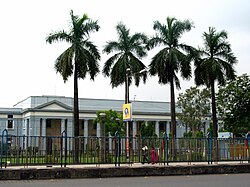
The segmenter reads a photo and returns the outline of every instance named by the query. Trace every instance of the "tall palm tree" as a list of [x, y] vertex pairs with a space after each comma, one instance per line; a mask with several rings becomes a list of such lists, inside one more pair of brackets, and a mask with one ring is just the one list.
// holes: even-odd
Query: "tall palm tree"
[[117, 87], [125, 82], [125, 103], [129, 103], [129, 93], [128, 89], [132, 82], [132, 78], [134, 78], [135, 84], [137, 87], [142, 77], [144, 84], [147, 78], [147, 73], [146, 71], [138, 73], [143, 70], [147, 68], [146, 67], [141, 60], [141, 58], [147, 55], [146, 49], [144, 44], [147, 42], [147, 37], [142, 33], [135, 33], [134, 35], [130, 35], [130, 30], [126, 28], [126, 26], [122, 23], [118, 23], [116, 27], [117, 32], [118, 36], [118, 41], [108, 41], [104, 47], [103, 52], [109, 54], [115, 51], [116, 53], [107, 60], [104, 65], [103, 71], [102, 71], [104, 75], [111, 78], [111, 82], [112, 88]]
[[195, 81], [196, 85], [205, 85], [211, 89], [212, 105], [212, 109], [213, 131], [213, 136], [218, 138], [218, 133], [217, 118], [216, 111], [215, 90], [215, 82], [217, 81], [219, 85], [224, 85], [227, 79], [234, 80], [236, 76], [234, 71], [233, 65], [237, 63], [237, 59], [232, 52], [230, 44], [226, 41], [227, 37], [227, 31], [216, 32], [216, 28], [210, 27], [208, 32], [204, 32], [203, 36], [204, 42], [204, 48], [199, 50], [199, 57], [195, 61]]
[[66, 32], [63, 30], [52, 33], [49, 34], [46, 39], [46, 42], [50, 43], [62, 41], [68, 42], [71, 45], [55, 60], [55, 70], [60, 73], [65, 83], [71, 75], [74, 74], [74, 109], [73, 113], [74, 121], [74, 135], [76, 139], [75, 144], [75, 162], [78, 162], [78, 155], [79, 143], [77, 138], [79, 135], [79, 116], [78, 93], [78, 79], [85, 79], [87, 73], [92, 81], [99, 72], [98, 60], [100, 60], [100, 56], [99, 52], [97, 48], [89, 39], [89, 33], [100, 30], [97, 21], [93, 21], [85, 14], [81, 17], [73, 15], [72, 9], [70, 13], [71, 19], [71, 27], [69, 32]]
[[175, 139], [176, 137], [176, 123], [175, 100], [175, 93], [174, 82], [178, 90], [180, 87], [180, 82], [177, 74], [180, 73], [182, 77], [187, 79], [191, 77], [191, 67], [190, 63], [192, 59], [192, 53], [193, 49], [192, 47], [179, 42], [181, 37], [184, 32], [190, 31], [193, 25], [189, 20], [180, 21], [173, 17], [166, 17], [167, 24], [162, 24], [158, 21], [155, 21], [153, 27], [156, 32], [155, 36], [150, 39], [147, 46], [149, 50], [157, 46], [164, 46], [152, 59], [149, 65], [149, 73], [153, 76], [158, 75], [160, 85], [161, 84], [170, 84], [171, 104], [171, 118], [172, 134], [172, 138]]

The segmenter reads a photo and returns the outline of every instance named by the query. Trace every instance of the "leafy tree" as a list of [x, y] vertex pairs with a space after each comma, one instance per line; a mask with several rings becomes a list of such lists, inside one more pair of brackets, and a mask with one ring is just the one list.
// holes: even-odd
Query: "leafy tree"
[[125, 83], [125, 102], [128, 103], [129, 101], [128, 92], [128, 88], [132, 82], [132, 78], [134, 78], [136, 86], [139, 86], [140, 79], [142, 78], [145, 84], [147, 78], [147, 74], [145, 71], [140, 73], [139, 72], [147, 68], [146, 67], [141, 60], [142, 57], [146, 56], [146, 52], [145, 45], [147, 38], [143, 33], [136, 33], [130, 36], [130, 30], [126, 28], [125, 24], [119, 23], [116, 27], [117, 32], [118, 36], [118, 41], [108, 41], [104, 47], [103, 52], [109, 54], [113, 52], [117, 52], [106, 61], [104, 65], [103, 72], [104, 76], [111, 77], [111, 82], [112, 88], [119, 86], [128, 81], [128, 85]]
[[155, 134], [155, 130], [154, 126], [155, 127], [153, 122], [146, 122], [148, 123], [143, 122], [140, 129], [141, 135], [142, 138], [146, 137], [145, 138], [157, 136], [156, 137], [158, 136]]
[[234, 133], [233, 134], [239, 137], [241, 133], [247, 133], [250, 129], [250, 76], [246, 74], [241, 75], [243, 76], [239, 76], [233, 81], [227, 81], [226, 85], [225, 86], [221, 86], [219, 87], [219, 91], [217, 95], [217, 99], [219, 115], [222, 119], [224, 123], [224, 128], [229, 131]]
[[[98, 122], [102, 125], [105, 125], [105, 136], [107, 136], [110, 131], [111, 136], [114, 136], [117, 131], [120, 135], [120, 136], [124, 136], [125, 134], [125, 125], [123, 123], [122, 113], [121, 115], [119, 112], [111, 110], [107, 110], [109, 111], [98, 111], [97, 114], [96, 122]], [[102, 113], [106, 114], [103, 116], [99, 115]]]
[[181, 109], [181, 113], [177, 114], [178, 118], [186, 125], [190, 128], [191, 132], [194, 137], [196, 131], [200, 131], [203, 124], [202, 121], [210, 112], [211, 105], [210, 107], [211, 102], [210, 100], [211, 96], [210, 91], [207, 89], [203, 89], [201, 90], [196, 87], [190, 87], [192, 88], [186, 90], [185, 93], [181, 93], [178, 98], [177, 105]]
[[195, 61], [195, 81], [196, 85], [205, 85], [211, 89], [212, 109], [213, 133], [214, 137], [218, 137], [218, 129], [216, 111], [215, 90], [215, 86], [216, 80], [219, 85], [224, 85], [226, 80], [235, 80], [235, 71], [233, 65], [237, 62], [236, 58], [232, 52], [230, 44], [226, 41], [227, 37], [227, 32], [223, 31], [217, 33], [214, 27], [209, 27], [209, 32], [204, 32], [203, 36], [204, 42], [204, 48], [199, 50], [199, 57]]
[[184, 133], [184, 137], [189, 138], [200, 138], [204, 137], [204, 133], [201, 131], [196, 131], [194, 132], [190, 131], [186, 133]]
[[[191, 77], [191, 68], [190, 64], [192, 55], [191, 56], [192, 47], [179, 42], [181, 35], [185, 32], [190, 31], [193, 25], [189, 20], [180, 21], [173, 17], [166, 18], [167, 24], [163, 24], [156, 20], [153, 27], [156, 32], [155, 36], [150, 39], [147, 46], [149, 50], [157, 46], [163, 46], [163, 48], [153, 57], [151, 62], [149, 65], [149, 73], [153, 76], [158, 75], [160, 84], [170, 84], [171, 102], [171, 115], [172, 135], [174, 139], [176, 136], [176, 120], [175, 103], [175, 99], [174, 82], [178, 90], [180, 87], [180, 82], [177, 73], [180, 73], [182, 77], [187, 79]], [[185, 54], [186, 51], [189, 54]]]
[[[51, 33], [46, 37], [46, 42], [51, 43], [55, 42], [64, 41], [71, 45], [56, 59], [55, 66], [55, 70], [60, 73], [65, 83], [71, 75], [74, 74], [74, 113], [74, 135], [75, 137], [79, 136], [79, 116], [78, 93], [78, 79], [85, 79], [87, 72], [90, 76], [90, 80], [94, 80], [95, 76], [98, 74], [99, 70], [98, 60], [100, 60], [100, 56], [99, 52], [97, 48], [89, 39], [89, 33], [100, 30], [97, 21], [93, 21], [85, 14], [81, 17], [74, 15], [72, 9], [70, 13], [71, 19], [71, 27], [68, 33], [63, 30]], [[79, 143], [76, 137], [75, 146], [75, 163], [79, 162], [78, 154], [79, 150]]]

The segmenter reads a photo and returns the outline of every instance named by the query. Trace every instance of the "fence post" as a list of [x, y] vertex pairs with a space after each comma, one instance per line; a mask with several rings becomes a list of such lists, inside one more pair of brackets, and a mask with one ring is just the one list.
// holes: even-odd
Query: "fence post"
[[210, 164], [211, 163], [212, 165], [212, 139], [210, 131], [207, 135], [208, 139], [207, 137], [208, 143], [208, 164]]
[[163, 143], [165, 140], [165, 153], [164, 166], [167, 161], [167, 166], [169, 164], [168, 159], [168, 146], [169, 148], [168, 143], [168, 137], [166, 133], [165, 131], [162, 136]]
[[7, 163], [8, 153], [8, 133], [7, 129], [4, 129], [2, 132], [2, 136], [1, 151], [1, 169], [2, 167], [3, 161], [3, 157], [4, 143], [4, 135], [6, 138], [6, 150], [5, 165], [5, 169], [7, 167]]
[[118, 161], [118, 166], [120, 166], [120, 135], [118, 131], [116, 131], [115, 134], [115, 138], [118, 138], [117, 147], [116, 156], [115, 167], [117, 164], [117, 159]]
[[64, 138], [65, 151], [64, 149], [65, 152], [64, 153], [64, 167], [66, 167], [67, 161], [67, 134], [65, 130], [61, 133], [61, 168], [63, 164], [63, 138]]

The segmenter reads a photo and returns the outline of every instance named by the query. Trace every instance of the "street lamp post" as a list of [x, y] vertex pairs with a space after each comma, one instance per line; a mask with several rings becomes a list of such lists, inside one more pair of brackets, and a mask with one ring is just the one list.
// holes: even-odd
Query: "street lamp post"
[[[131, 68], [127, 68], [126, 70], [125, 79], [125, 104], [128, 104], [129, 102], [129, 74], [128, 76], [130, 69]], [[127, 163], [129, 160], [129, 121], [126, 121], [126, 153]]]
[[[127, 68], [126, 70], [125, 77], [126, 75], [125, 80], [125, 104], [126, 104], [130, 103], [129, 98], [129, 77], [131, 72], [129, 71], [131, 71], [130, 68]], [[126, 151], [127, 163], [129, 160], [129, 147], [130, 149], [129, 144], [129, 121], [126, 121]], [[147, 70], [146, 68], [144, 69], [141, 70], [141, 71], [134, 73], [133, 74], [133, 75], [138, 74], [140, 74], [148, 71]]]
[[100, 140], [101, 138], [100, 145], [100, 156], [102, 164], [104, 161], [105, 163], [105, 152], [106, 148], [105, 144], [106, 140], [105, 135], [105, 124], [104, 122], [106, 114], [102, 112], [102, 113], [99, 114], [100, 118]]

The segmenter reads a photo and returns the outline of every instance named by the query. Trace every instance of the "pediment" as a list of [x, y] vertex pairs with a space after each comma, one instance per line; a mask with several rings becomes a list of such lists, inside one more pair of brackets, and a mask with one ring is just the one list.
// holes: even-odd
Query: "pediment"
[[36, 109], [43, 110], [71, 110], [72, 108], [70, 106], [66, 105], [63, 103], [56, 101], [53, 101], [37, 106]]

